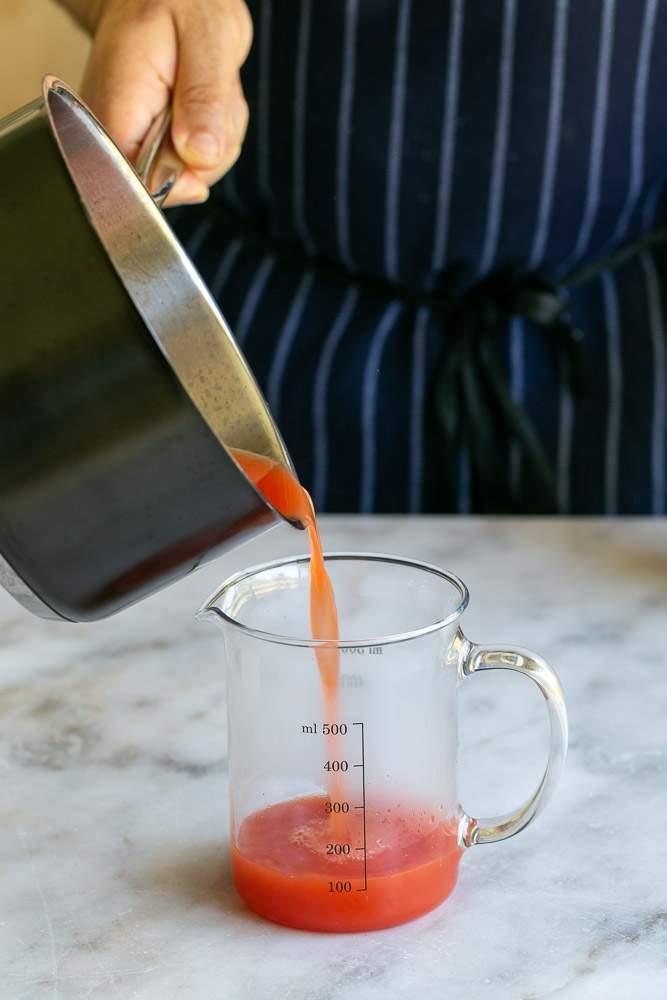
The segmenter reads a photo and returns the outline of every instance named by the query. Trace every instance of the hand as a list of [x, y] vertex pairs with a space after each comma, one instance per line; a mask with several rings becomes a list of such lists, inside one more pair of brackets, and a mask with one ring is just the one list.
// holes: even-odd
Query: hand
[[81, 94], [130, 160], [134, 160], [151, 122], [171, 101], [173, 108], [171, 138], [176, 151], [186, 168], [166, 201], [167, 206], [205, 202], [211, 186], [233, 165], [240, 153], [248, 122], [248, 108], [242, 90], [239, 72], [252, 44], [252, 22], [244, 0], [92, 0], [87, 20], [94, 37]]

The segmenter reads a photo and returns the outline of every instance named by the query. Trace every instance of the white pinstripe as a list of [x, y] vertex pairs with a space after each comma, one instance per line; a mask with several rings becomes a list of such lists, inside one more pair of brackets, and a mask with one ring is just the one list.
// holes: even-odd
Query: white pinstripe
[[557, 500], [560, 513], [569, 513], [571, 490], [571, 465], [572, 437], [574, 418], [574, 403], [571, 391], [566, 380], [565, 371], [562, 371], [559, 401], [557, 458]]
[[246, 338], [275, 263], [274, 255], [264, 255], [257, 269], [245, 296], [234, 331], [235, 339], [239, 345], [243, 345]]
[[308, 254], [314, 255], [316, 251], [306, 220], [305, 201], [305, 119], [307, 95], [307, 74], [309, 53], [312, 7], [312, 0], [301, 0], [295, 83], [293, 149], [293, 199], [295, 215], [295, 227]]
[[349, 216], [349, 194], [348, 190], [349, 172], [350, 141], [356, 65], [355, 50], [359, 0], [346, 0], [343, 58], [338, 123], [336, 186], [336, 227], [340, 255], [348, 270], [356, 270], [350, 247]]
[[235, 238], [228, 246], [223, 256], [210, 285], [211, 293], [216, 300], [223, 290], [230, 276], [238, 258], [241, 248], [242, 242], [240, 238]]
[[[519, 317], [513, 317], [510, 324], [509, 342], [510, 348], [510, 389], [512, 400], [519, 406], [523, 405], [525, 393], [524, 346], [524, 323]], [[514, 498], [519, 498], [521, 491], [521, 448], [518, 442], [513, 441], [510, 448], [510, 485], [511, 493]]]
[[314, 452], [313, 497], [316, 509], [325, 508], [328, 468], [328, 439], [326, 423], [327, 417], [327, 398], [330, 375], [335, 353], [350, 323], [359, 298], [358, 288], [352, 287], [347, 290], [340, 309], [323, 345], [315, 376], [313, 387], [313, 430]]
[[262, 0], [259, 22], [258, 55], [258, 105], [256, 115], [257, 119], [258, 155], [258, 186], [267, 203], [271, 201], [270, 180], [270, 106], [271, 38], [272, 0]]
[[447, 67], [440, 149], [440, 163], [437, 198], [436, 216], [431, 267], [435, 277], [445, 267], [447, 249], [452, 182], [456, 145], [456, 124], [460, 78], [461, 42], [462, 44], [464, 12], [463, 0], [451, 0], [448, 47], [446, 61]]
[[646, 103], [652, 49], [654, 37], [654, 29], [657, 11], [657, 0], [646, 0], [641, 38], [638, 55], [633, 104], [633, 112], [631, 142], [631, 172], [629, 190], [613, 236], [613, 242], [619, 241], [625, 236], [631, 216], [639, 198], [644, 178], [644, 155]]
[[652, 228], [657, 214], [659, 202], [665, 190], [665, 181], [664, 177], [660, 177], [650, 188], [642, 211], [642, 229], [647, 230]]
[[665, 515], [665, 490], [666, 486], [665, 457], [667, 418], [667, 363], [666, 340], [661, 287], [652, 255], [648, 252], [643, 252], [640, 257], [645, 276], [650, 323], [650, 329], [653, 352], [654, 376], [653, 410], [651, 444], [652, 510], [654, 515]]
[[424, 417], [426, 342], [429, 320], [429, 310], [421, 306], [416, 313], [413, 335], [413, 355], [410, 434], [410, 470], [409, 493], [409, 510], [413, 513], [420, 513], [422, 506], [423, 446], [423, 423]]
[[403, 131], [408, 63], [408, 53], [411, 7], [411, 0], [401, 0], [398, 15], [392, 96], [391, 120], [387, 153], [387, 177], [385, 215], [385, 266], [388, 276], [393, 280], [397, 280], [399, 272], [399, 232], [400, 186], [403, 146]]
[[605, 271], [601, 276], [604, 304], [607, 339], [608, 367], [608, 393], [607, 428], [605, 458], [605, 510], [608, 515], [616, 514], [618, 509], [618, 479], [622, 400], [622, 377], [619, 310], [615, 279], [612, 271]]
[[556, 0], [551, 70], [550, 97], [547, 129], [539, 205], [533, 242], [528, 266], [531, 270], [537, 268], [542, 261], [550, 229], [560, 137], [566, 56], [567, 51], [569, 0]]
[[572, 262], [582, 256], [588, 248], [600, 201], [601, 175], [604, 151], [608, 104], [609, 80], [614, 32], [615, 0], [602, 0], [600, 42], [598, 58], [594, 115], [590, 150], [585, 208], [574, 250], [563, 267], [566, 271]]
[[658, 213], [658, 206], [660, 199], [664, 193], [665, 183], [664, 177], [660, 177], [651, 187], [646, 197], [642, 211], [642, 230], [651, 229]]
[[275, 419], [278, 419], [280, 408], [280, 397], [285, 367], [297, 332], [301, 321], [314, 280], [314, 275], [312, 271], [307, 271], [301, 278], [286, 318], [279, 335], [267, 383], [267, 401]]
[[485, 238], [479, 269], [479, 273], [483, 275], [490, 270], [496, 257], [502, 213], [511, 109], [515, 34], [516, 26], [517, 0], [505, 0], [504, 7], [501, 50], [499, 64], [498, 93], [494, 146]]
[[392, 301], [385, 309], [372, 337], [364, 373], [362, 389], [362, 450], [360, 508], [361, 513], [370, 512], [373, 507], [376, 473], [376, 415], [377, 394], [380, 375], [382, 356], [387, 340], [403, 308], [402, 302]]

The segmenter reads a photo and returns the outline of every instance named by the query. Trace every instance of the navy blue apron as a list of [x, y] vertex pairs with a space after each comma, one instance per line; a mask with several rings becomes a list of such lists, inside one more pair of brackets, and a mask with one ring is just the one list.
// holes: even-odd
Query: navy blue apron
[[[504, 482], [497, 493], [482, 488], [469, 437], [447, 442], [435, 414], [434, 381], [461, 334], [441, 302], [460, 300], [486, 282], [522, 273], [556, 280], [665, 221], [662, 197], [666, 174], [667, 0], [300, 0], [252, 0], [255, 41], [242, 77], [252, 116], [241, 159], [202, 207], [178, 211], [174, 223], [242, 346], [271, 406], [303, 482], [322, 511], [355, 512], [542, 510], [532, 467], [523, 448], [480, 382], [493, 442], [493, 475]], [[576, 514], [664, 513], [666, 500], [667, 394], [666, 336], [667, 252], [656, 244], [603, 271], [570, 292], [569, 319], [579, 332], [587, 377], [585, 389], [575, 387], [551, 332], [520, 313], [497, 316], [489, 350], [514, 404], [525, 414], [552, 472], [558, 510]]]

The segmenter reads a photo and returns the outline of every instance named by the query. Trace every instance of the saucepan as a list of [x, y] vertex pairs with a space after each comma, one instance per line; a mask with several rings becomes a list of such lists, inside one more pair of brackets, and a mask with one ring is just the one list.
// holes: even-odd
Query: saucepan
[[0, 311], [3, 344], [0, 353], [0, 581], [26, 608], [43, 617], [85, 622], [109, 615], [188, 573], [229, 546], [282, 520], [237, 466], [229, 449], [253, 450], [292, 468], [289, 455], [253, 376], [223, 318], [159, 208], [176, 175], [168, 156], [155, 160], [169, 122], [157, 120], [140, 156], [139, 173], [125, 158], [90, 111], [69, 87], [54, 77], [46, 77], [41, 97], [0, 122]]

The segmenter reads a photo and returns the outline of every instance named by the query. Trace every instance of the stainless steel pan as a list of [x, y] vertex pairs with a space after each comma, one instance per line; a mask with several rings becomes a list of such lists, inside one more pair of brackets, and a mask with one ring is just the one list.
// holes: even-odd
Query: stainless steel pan
[[[145, 185], [92, 114], [66, 84], [48, 76], [41, 98], [0, 122], [0, 582], [30, 610], [42, 616], [77, 621], [101, 618], [178, 578], [242, 538], [280, 520], [229, 456], [229, 447], [253, 450], [290, 466], [289, 456], [253, 377], [224, 320]], [[145, 151], [143, 170], [148, 175], [165, 126], [159, 121]], [[173, 179], [168, 173], [157, 180], [159, 200]]]

